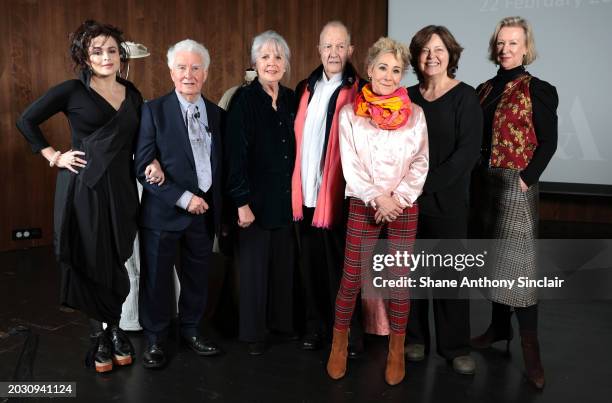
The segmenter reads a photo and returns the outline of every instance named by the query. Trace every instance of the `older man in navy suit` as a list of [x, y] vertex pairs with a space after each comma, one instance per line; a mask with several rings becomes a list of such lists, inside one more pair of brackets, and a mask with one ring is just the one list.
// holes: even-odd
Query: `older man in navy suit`
[[[171, 302], [173, 278], [172, 272], [178, 250], [180, 250], [179, 276], [181, 287], [179, 302], [180, 335], [197, 354], [206, 356], [220, 354], [219, 347], [199, 334], [198, 325], [204, 311], [207, 299], [207, 282], [214, 236], [220, 227], [221, 209], [221, 135], [225, 112], [201, 95], [201, 89], [207, 77], [210, 58], [208, 50], [201, 44], [187, 38], [168, 49], [168, 64], [175, 91], [144, 104], [135, 157], [136, 174], [144, 189], [142, 197], [140, 222], [141, 262], [140, 318], [148, 344], [142, 363], [147, 368], [160, 368], [166, 363], [164, 344], [172, 315]], [[165, 173], [165, 182], [160, 186], [146, 181], [145, 168], [156, 157]]]

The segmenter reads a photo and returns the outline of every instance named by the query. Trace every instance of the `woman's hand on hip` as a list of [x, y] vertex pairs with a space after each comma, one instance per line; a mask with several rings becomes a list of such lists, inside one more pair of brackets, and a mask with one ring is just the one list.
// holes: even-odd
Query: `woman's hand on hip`
[[85, 153], [81, 151], [76, 151], [70, 150], [61, 154], [54, 165], [59, 166], [57, 167], [67, 169], [76, 174], [79, 172], [73, 167], [84, 168], [88, 162], [78, 156], [85, 156]]
[[525, 184], [525, 182], [519, 176], [519, 182], [520, 188], [523, 193], [527, 192], [529, 188], [529, 186]]

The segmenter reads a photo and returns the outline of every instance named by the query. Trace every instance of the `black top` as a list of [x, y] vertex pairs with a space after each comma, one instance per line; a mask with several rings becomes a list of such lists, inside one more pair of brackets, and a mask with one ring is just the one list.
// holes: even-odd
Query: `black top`
[[291, 182], [295, 156], [295, 141], [293, 128], [296, 102], [294, 92], [286, 87], [280, 86], [277, 101], [277, 111], [272, 106], [272, 99], [264, 90], [258, 80], [254, 80], [250, 85], [238, 89], [231, 102], [228, 114], [225, 155], [228, 169], [227, 185], [228, 193], [237, 208], [248, 204], [255, 215], [255, 222], [261, 227], [267, 229], [277, 228], [288, 225], [292, 222], [291, 192]]
[[[16, 125], [30, 144], [33, 152], [38, 152], [49, 145], [38, 126], [57, 113], [63, 112], [69, 120], [72, 136], [72, 149], [82, 150], [81, 144], [84, 138], [91, 134], [111, 120], [117, 113], [113, 106], [94, 90], [89, 88], [90, 75], [86, 73], [82, 73], [80, 78], [66, 81], [50, 89], [40, 98], [31, 104], [23, 113]], [[132, 104], [139, 115], [142, 102], [142, 97], [140, 93], [132, 83], [118, 77], [117, 81], [126, 86], [126, 97], [124, 102], [128, 102]]]
[[478, 159], [482, 126], [482, 114], [478, 98], [473, 88], [465, 83], [461, 82], [437, 99], [431, 102], [424, 99], [417, 85], [408, 88], [409, 96], [412, 102], [422, 107], [424, 111], [427, 124], [429, 147], [429, 170], [422, 194], [418, 200], [420, 213], [440, 217], [448, 217], [467, 216], [469, 201], [469, 192], [470, 174]]
[[[533, 123], [538, 145], [529, 164], [521, 171], [520, 175], [526, 185], [530, 186], [537, 182], [556, 150], [558, 133], [557, 118], [558, 95], [555, 87], [550, 84], [533, 76], [530, 81], [530, 90], [532, 106]], [[481, 151], [483, 164], [488, 164], [491, 149], [493, 117], [506, 84], [521, 75], [529, 74], [522, 65], [510, 70], [499, 69], [497, 74], [492, 80], [492, 89], [483, 103], [484, 126]], [[484, 83], [478, 86], [477, 92], [483, 87]]]

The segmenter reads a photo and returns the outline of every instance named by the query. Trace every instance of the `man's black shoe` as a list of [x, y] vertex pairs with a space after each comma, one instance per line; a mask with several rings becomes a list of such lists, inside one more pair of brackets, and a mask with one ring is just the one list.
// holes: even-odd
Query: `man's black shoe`
[[256, 356], [264, 354], [265, 350], [266, 350], [266, 346], [264, 342], [252, 342], [248, 343], [248, 354], [251, 355]]
[[148, 348], [143, 355], [143, 366], [150, 369], [155, 368], [159, 368], [163, 367], [166, 363], [166, 357], [164, 352], [162, 348], [159, 344], [151, 344]]
[[201, 356], [212, 356], [221, 354], [222, 352], [221, 348], [213, 342], [205, 339], [201, 336], [197, 336], [187, 337], [182, 337], [188, 347], [196, 353]]

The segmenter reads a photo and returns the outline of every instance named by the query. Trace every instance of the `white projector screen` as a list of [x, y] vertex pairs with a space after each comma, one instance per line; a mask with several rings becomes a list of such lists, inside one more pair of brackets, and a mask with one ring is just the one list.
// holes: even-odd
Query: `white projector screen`
[[[560, 101], [558, 110], [559, 122], [559, 139], [557, 152], [542, 176], [540, 181], [596, 185], [612, 185], [612, 0], [444, 0], [422, 1], [389, 0], [388, 17], [389, 36], [409, 44], [412, 37], [418, 30], [429, 24], [446, 26], [464, 48], [459, 64], [457, 78], [475, 87], [496, 74], [497, 67], [487, 60], [488, 41], [498, 21], [505, 16], [521, 16], [527, 19], [533, 27], [538, 57], [534, 63], [527, 67], [531, 74], [549, 82], [557, 88]], [[404, 79], [405, 86], [416, 84], [416, 78], [411, 69]]]

